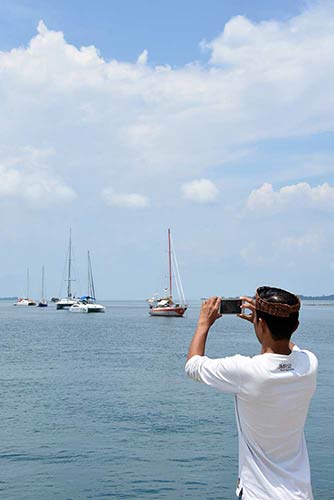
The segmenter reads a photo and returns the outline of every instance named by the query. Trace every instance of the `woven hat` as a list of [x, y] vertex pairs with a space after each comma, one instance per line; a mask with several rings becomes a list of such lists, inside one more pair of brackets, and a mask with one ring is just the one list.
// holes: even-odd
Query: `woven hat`
[[[281, 289], [267, 286], [263, 286], [256, 289], [255, 304], [256, 310], [261, 311], [273, 316], [284, 318], [288, 318], [292, 314], [297, 312], [300, 310], [301, 304], [300, 299], [295, 295], [291, 293]], [[280, 302], [279, 293], [280, 292], [288, 293], [296, 304], [290, 305]], [[270, 297], [266, 298], [261, 297], [262, 294], [270, 289], [273, 293]], [[274, 293], [277, 292], [277, 295]]]

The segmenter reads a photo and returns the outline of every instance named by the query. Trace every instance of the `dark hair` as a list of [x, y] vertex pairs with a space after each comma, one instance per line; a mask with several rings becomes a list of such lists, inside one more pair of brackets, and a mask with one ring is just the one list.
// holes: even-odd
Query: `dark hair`
[[[257, 309], [256, 312], [256, 319], [262, 318], [266, 323], [274, 340], [290, 339], [292, 334], [298, 325], [299, 312], [293, 312], [287, 317], [280, 317], [272, 315]], [[265, 286], [258, 289], [258, 293], [261, 299], [262, 299], [269, 303], [276, 303], [286, 304], [292, 306], [298, 303], [298, 298], [293, 294], [287, 291], [277, 288]]]

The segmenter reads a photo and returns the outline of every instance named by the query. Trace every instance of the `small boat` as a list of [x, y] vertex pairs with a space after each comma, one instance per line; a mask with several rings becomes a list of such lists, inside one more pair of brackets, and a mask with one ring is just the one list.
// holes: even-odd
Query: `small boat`
[[[185, 298], [182, 284], [172, 240], [170, 228], [168, 231], [168, 258], [169, 280], [169, 289], [165, 287], [166, 296], [159, 298], [157, 294], [156, 294], [151, 298], [147, 300], [149, 307], [149, 314], [153, 316], [182, 317], [187, 309], [188, 307]], [[173, 266], [175, 270], [175, 281], [179, 296], [179, 302], [174, 302], [172, 295], [172, 281]]]
[[66, 297], [68, 298], [63, 298], [56, 302], [56, 308], [57, 310], [68, 309], [75, 303], [77, 299], [73, 297]]
[[105, 313], [105, 306], [96, 303], [95, 292], [95, 288], [92, 271], [90, 253], [88, 250], [88, 294], [77, 299], [77, 300], [69, 309], [70, 312], [79, 313]]
[[42, 284], [41, 295], [41, 299], [38, 304], [38, 307], [46, 307], [48, 306], [48, 302], [46, 298], [44, 296], [44, 264], [42, 267]]
[[104, 306], [100, 304], [96, 304], [93, 298], [88, 296], [84, 296], [86, 297], [80, 297], [78, 301], [71, 306], [69, 310], [70, 312], [79, 313], [101, 313], [105, 312], [105, 306]]
[[12, 305], [17, 306], [36, 306], [37, 304], [37, 302], [32, 299], [24, 298], [19, 298], [17, 302]]
[[26, 298], [19, 298], [16, 303], [12, 304], [15, 306], [36, 306], [37, 304], [37, 302], [29, 297], [30, 293], [30, 284], [29, 273], [29, 269], [27, 269], [27, 293]]
[[72, 295], [71, 282], [75, 281], [72, 277], [72, 248], [71, 229], [70, 231], [69, 244], [67, 258], [67, 277], [65, 281], [67, 281], [67, 297], [59, 299], [56, 303], [56, 309], [59, 310], [68, 309], [78, 300]]

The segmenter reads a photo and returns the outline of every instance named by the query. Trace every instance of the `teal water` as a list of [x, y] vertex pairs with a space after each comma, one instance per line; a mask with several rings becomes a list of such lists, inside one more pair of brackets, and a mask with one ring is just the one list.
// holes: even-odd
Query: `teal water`
[[[82, 315], [56, 310], [51, 304], [47, 309], [17, 308], [8, 303], [0, 303], [1, 330], [0, 335], [1, 418], [0, 437], [0, 497], [7, 500], [90, 499], [163, 499], [222, 500], [234, 498], [234, 488], [237, 476], [237, 441], [232, 398], [187, 379], [184, 374], [185, 355], [197, 320], [199, 303], [192, 303], [186, 318], [153, 318], [148, 316], [145, 302], [108, 302], [106, 314]], [[320, 365], [317, 392], [310, 410], [306, 431], [311, 464], [315, 500], [329, 500], [333, 498], [334, 426], [333, 356], [334, 306], [303, 307], [300, 328], [294, 337], [297, 344], [316, 352]], [[209, 338], [207, 353], [213, 357], [238, 353], [252, 355], [258, 353], [258, 345], [250, 325], [235, 317], [224, 317], [216, 324]]]

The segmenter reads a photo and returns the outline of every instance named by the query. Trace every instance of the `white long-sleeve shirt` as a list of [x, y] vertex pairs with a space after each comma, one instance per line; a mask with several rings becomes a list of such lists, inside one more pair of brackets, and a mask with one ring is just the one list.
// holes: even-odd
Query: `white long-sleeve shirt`
[[185, 372], [194, 379], [214, 387], [222, 392], [235, 394], [235, 410], [239, 440], [239, 479], [236, 494], [243, 490], [243, 500], [313, 500], [310, 476], [309, 460], [304, 435], [304, 426], [310, 402], [316, 386], [317, 358], [312, 352], [299, 350], [296, 345], [290, 355], [282, 355], [268, 353], [250, 357], [238, 355], [217, 359], [195, 355], [186, 363]]

